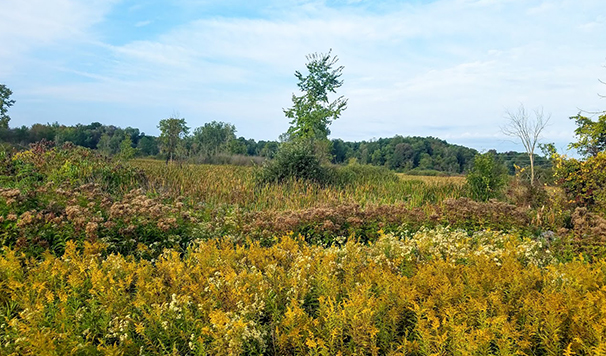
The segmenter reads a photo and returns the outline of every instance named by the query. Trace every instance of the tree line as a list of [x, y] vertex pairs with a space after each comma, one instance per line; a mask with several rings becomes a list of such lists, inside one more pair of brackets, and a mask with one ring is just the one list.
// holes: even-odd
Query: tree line
[[[382, 138], [365, 141], [354, 142], [337, 139], [330, 140], [329, 155], [331, 162], [335, 164], [349, 164], [353, 163], [383, 166], [396, 171], [429, 174], [441, 172], [451, 174], [460, 174], [466, 172], [473, 162], [477, 150], [459, 145], [455, 145], [434, 137], [406, 137], [398, 135], [390, 138]], [[86, 125], [80, 124], [69, 126], [57, 124], [35, 124], [29, 127], [0, 128], [0, 142], [17, 147], [26, 147], [32, 143], [45, 140], [60, 144], [67, 142], [97, 150], [108, 155], [120, 155], [166, 159], [168, 154], [161, 153], [161, 140], [156, 136], [146, 134], [137, 128], [129, 127], [123, 128], [94, 122]], [[184, 136], [174, 153], [181, 159], [187, 159], [203, 163], [212, 163], [217, 156], [231, 156], [256, 157], [270, 159], [274, 157], [280, 145], [279, 141], [256, 140], [236, 135], [236, 127], [228, 123], [213, 121], [195, 129], [189, 134]], [[514, 151], [494, 154], [509, 168], [510, 173], [514, 173], [514, 166], [528, 166], [529, 159], [525, 154]], [[543, 156], [535, 156], [535, 163], [540, 167], [549, 163]]]

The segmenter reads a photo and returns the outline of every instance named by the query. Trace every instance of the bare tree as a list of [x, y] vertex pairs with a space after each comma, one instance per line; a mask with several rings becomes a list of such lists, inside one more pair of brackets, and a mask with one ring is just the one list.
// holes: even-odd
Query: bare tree
[[542, 108], [534, 110], [534, 118], [524, 107], [521, 103], [516, 113], [508, 110], [506, 114], [508, 122], [505, 126], [501, 127], [501, 130], [505, 135], [519, 139], [523, 145], [530, 160], [531, 176], [530, 181], [531, 185], [534, 185], [535, 176], [534, 167], [534, 151], [539, 140], [542, 132], [549, 122], [551, 115], [545, 117]]

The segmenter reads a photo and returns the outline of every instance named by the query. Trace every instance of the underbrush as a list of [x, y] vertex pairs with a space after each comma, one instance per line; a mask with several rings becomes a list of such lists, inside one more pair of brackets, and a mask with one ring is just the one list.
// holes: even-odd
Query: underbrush
[[606, 348], [606, 261], [600, 260], [590, 264], [581, 259], [556, 264], [542, 243], [496, 232], [468, 233], [438, 229], [420, 231], [410, 236], [378, 233], [378, 241], [368, 244], [352, 242], [326, 247], [310, 245], [292, 235], [281, 236], [272, 247], [263, 247], [253, 240], [239, 246], [224, 240], [201, 241], [182, 254], [168, 250], [153, 262], [120, 255], [103, 256], [105, 244], [87, 244], [82, 252], [69, 242], [62, 258], [47, 254], [39, 262], [6, 248], [0, 258], [0, 353], [5, 355], [30, 354], [214, 354], [237, 355], [342, 354], [411, 355], [454, 354], [531, 354], [536, 355], [595, 354]]
[[285, 355], [293, 354], [332, 355], [530, 354], [535, 355], [598, 354], [606, 349], [606, 219], [599, 211], [574, 206], [560, 190], [530, 191], [522, 184], [510, 186], [507, 201], [489, 200], [481, 203], [470, 199], [461, 177], [401, 177], [380, 168], [354, 165], [334, 168], [333, 185], [288, 178], [280, 183], [259, 184], [251, 167], [165, 164], [157, 161], [120, 162], [68, 144], [57, 148], [41, 142], [24, 151], [0, 151], [0, 355], [43, 354], [94, 354]]
[[145, 184], [145, 176], [143, 172], [83, 148], [67, 145], [57, 148], [41, 142], [28, 150], [14, 153], [4, 153], [0, 189], [0, 243], [4, 246], [11, 246], [32, 256], [40, 256], [47, 249], [61, 255], [68, 241], [79, 242], [100, 240], [107, 243], [109, 252], [133, 253], [139, 244], [147, 245], [151, 255], [158, 254], [165, 248], [186, 245], [187, 231], [195, 220], [188, 211], [181, 209], [183, 204], [174, 199], [169, 204], [160, 197], [148, 197], [139, 187]]
[[381, 168], [355, 165], [335, 168], [344, 179], [343, 185], [328, 187], [304, 181], [291, 180], [278, 184], [258, 185], [250, 168], [246, 167], [165, 164], [157, 161], [137, 161], [134, 166], [109, 159], [86, 149], [71, 146], [55, 147], [42, 143], [22, 152], [3, 153], [0, 177], [0, 243], [37, 257], [48, 249], [61, 256], [68, 240], [82, 246], [83, 241], [107, 243], [107, 253], [132, 254], [139, 258], [153, 259], [167, 247], [183, 251], [195, 240], [229, 237], [232, 241], [241, 242], [248, 238], [256, 239], [268, 246], [274, 243], [275, 236], [291, 232], [302, 236], [310, 243], [324, 245], [351, 238], [364, 242], [377, 240], [377, 231], [393, 232], [404, 231], [414, 232], [426, 227], [450, 226], [471, 233], [487, 229], [519, 232], [535, 238], [541, 235], [566, 237], [573, 241], [568, 247], [567, 258], [579, 252], [601, 257], [606, 251], [601, 224], [582, 221], [598, 221], [594, 213], [580, 211], [575, 215], [561, 205], [546, 207], [518, 206], [499, 201], [477, 202], [464, 197], [465, 187], [461, 182], [447, 179], [442, 182], [402, 178]]

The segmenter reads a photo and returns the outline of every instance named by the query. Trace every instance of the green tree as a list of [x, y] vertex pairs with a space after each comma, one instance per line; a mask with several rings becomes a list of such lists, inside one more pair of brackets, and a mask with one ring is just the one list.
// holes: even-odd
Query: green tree
[[490, 151], [486, 153], [477, 155], [474, 160], [473, 166], [468, 173], [466, 177], [466, 185], [473, 199], [481, 201], [486, 201], [492, 198], [498, 197], [501, 193], [507, 179], [506, 169], [501, 163], [497, 161], [494, 152]]
[[262, 146], [258, 153], [259, 156], [270, 158], [273, 158], [276, 154], [279, 148], [279, 146], [278, 142], [272, 141], [267, 142], [263, 141], [259, 141], [260, 146], [262, 142]]
[[[101, 137], [98, 143], [97, 148], [99, 151], [107, 155], [111, 155], [113, 154], [111, 144], [111, 138], [109, 134], [105, 133], [101, 136]], [[56, 141], [58, 142], [61, 140], [57, 136]]]
[[0, 83], [0, 129], [8, 129], [8, 124], [10, 120], [10, 116], [7, 114], [8, 110], [16, 101], [10, 99], [10, 96], [14, 93], [5, 85]]
[[156, 141], [156, 137], [150, 136], [142, 136], [137, 145], [137, 148], [142, 155], [147, 156], [154, 156], [158, 154], [159, 152], [158, 145]]
[[271, 161], [267, 161], [260, 172], [257, 178], [262, 183], [279, 183], [293, 179], [302, 179], [323, 184], [328, 182], [328, 169], [322, 165], [312, 146], [303, 141], [294, 141], [283, 144]]
[[160, 141], [162, 153], [166, 154], [167, 159], [166, 162], [173, 160], [177, 154], [183, 143], [183, 138], [189, 133], [189, 127], [186, 126], [186, 122], [184, 118], [177, 118], [178, 115], [172, 115], [176, 117], [160, 120], [158, 127], [161, 132], [159, 139]]
[[229, 151], [229, 149], [236, 146], [230, 146], [231, 142], [236, 140], [235, 134], [236, 130], [235, 126], [231, 124], [223, 122], [212, 121], [212, 122], [204, 124], [204, 126], [195, 129], [193, 135], [193, 149], [195, 154], [201, 155], [207, 158]]
[[577, 150], [581, 155], [586, 156], [593, 157], [597, 156], [599, 152], [605, 151], [606, 147], [606, 112], [599, 116], [597, 121], [594, 121], [580, 114], [569, 118], [575, 120], [577, 127], [574, 132], [577, 139], [577, 141], [570, 144], [569, 147]]
[[226, 151], [233, 155], [245, 155], [247, 154], [247, 150], [246, 139], [242, 137], [238, 138], [240, 139], [234, 139], [230, 140], [226, 146]]
[[125, 134], [123, 139], [120, 144], [120, 148], [119, 157], [122, 159], [127, 160], [131, 159], [135, 156], [136, 152], [136, 148], [132, 147], [133, 143], [130, 135], [126, 134]]
[[329, 98], [329, 93], [336, 93], [336, 89], [342, 86], [343, 82], [340, 78], [342, 74], [343, 66], [336, 67], [338, 58], [330, 53], [325, 54], [314, 53], [307, 56], [306, 67], [309, 73], [305, 75], [298, 71], [295, 72], [295, 76], [299, 80], [298, 87], [303, 94], [299, 96], [292, 95], [293, 107], [283, 110], [287, 118], [291, 119], [291, 125], [287, 132], [290, 139], [295, 140], [326, 140], [330, 132], [328, 127], [332, 121], [336, 120], [347, 107], [347, 99], [341, 96], [331, 102]]
[[266, 182], [279, 182], [290, 178], [311, 180], [322, 183], [327, 183], [329, 179], [329, 170], [321, 164], [328, 161], [332, 144], [328, 139], [330, 132], [328, 127], [332, 121], [336, 120], [346, 108], [347, 100], [342, 96], [331, 102], [328, 94], [336, 93], [336, 89], [342, 86], [343, 82], [340, 78], [342, 74], [343, 66], [335, 67], [339, 59], [330, 52], [326, 54], [320, 54], [316, 53], [308, 55], [306, 66], [309, 74], [305, 75], [295, 70], [295, 76], [299, 81], [298, 86], [303, 95], [292, 95], [293, 107], [283, 110], [291, 125], [286, 133], [280, 136], [281, 145], [273, 160], [265, 165], [261, 181]]

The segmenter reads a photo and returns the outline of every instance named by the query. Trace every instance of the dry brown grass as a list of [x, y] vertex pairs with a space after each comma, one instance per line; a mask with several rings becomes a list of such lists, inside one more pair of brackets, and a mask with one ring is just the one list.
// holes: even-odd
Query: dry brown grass
[[465, 183], [465, 176], [425, 176], [409, 175], [402, 173], [397, 173], [398, 177], [399, 177], [403, 180], [408, 181], [415, 181], [413, 180], [421, 181], [426, 184], [431, 185], [446, 185], [451, 184], [459, 186], [463, 186]]

